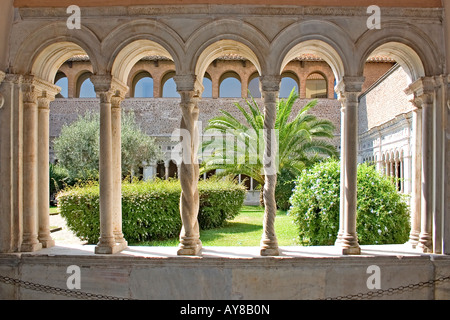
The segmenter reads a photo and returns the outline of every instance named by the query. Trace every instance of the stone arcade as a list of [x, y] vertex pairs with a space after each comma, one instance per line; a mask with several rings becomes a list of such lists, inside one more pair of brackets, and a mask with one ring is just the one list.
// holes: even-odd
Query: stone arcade
[[[72, 260], [93, 267], [88, 277], [94, 281], [102, 281], [95, 270], [113, 265], [122, 267], [128, 274], [109, 270], [110, 278], [122, 280], [120, 288], [105, 283], [104, 291], [141, 298], [162, 297], [141, 287], [138, 275], [166, 279], [167, 285], [160, 295], [173, 297], [173, 284], [181, 279], [177, 274], [182, 268], [191, 278], [195, 298], [251, 298], [258, 297], [305, 298], [305, 292], [291, 291], [300, 278], [309, 283], [315, 279], [309, 298], [349, 292], [350, 287], [341, 288], [337, 279], [352, 281], [355, 272], [363, 270], [366, 263], [376, 264], [394, 274], [403, 274], [401, 268], [406, 266], [422, 280], [449, 273], [450, 235], [450, 127], [449, 119], [450, 79], [450, 1], [361, 1], [356, 8], [353, 1], [308, 1], [233, 0], [230, 5], [222, 5], [217, 1], [193, 1], [178, 7], [176, 0], [162, 3], [155, 0], [104, 1], [76, 1], [82, 9], [81, 29], [67, 29], [67, 8], [73, 1], [6, 0], [1, 5], [0, 98], [0, 222], [0, 273], [35, 280], [38, 271], [55, 270]], [[138, 258], [124, 259], [127, 243], [122, 233], [120, 191], [120, 109], [129, 89], [126, 84], [133, 66], [145, 56], [163, 56], [173, 61], [176, 69], [175, 81], [180, 97], [181, 128], [195, 135], [203, 89], [202, 80], [209, 65], [217, 58], [227, 54], [236, 54], [250, 61], [258, 72], [266, 119], [264, 128], [273, 130], [282, 69], [291, 61], [302, 54], [315, 54], [329, 64], [336, 80], [335, 90], [341, 103], [341, 195], [340, 228], [334, 251], [337, 255], [363, 255], [336, 262], [307, 259], [278, 247], [274, 224], [276, 209], [274, 193], [277, 176], [267, 173], [264, 194], [266, 205], [262, 238], [258, 256], [282, 257], [244, 259], [198, 258], [148, 262], [154, 267], [147, 269]], [[398, 251], [405, 254], [414, 246], [415, 258], [401, 263], [391, 256], [363, 259], [368, 255], [358, 243], [356, 231], [356, 171], [358, 159], [358, 111], [364, 78], [364, 63], [373, 55], [386, 55], [398, 62], [412, 81], [406, 90], [416, 107], [413, 114], [415, 150], [412, 161], [412, 219], [411, 242]], [[53, 84], [56, 74], [65, 61], [78, 55], [89, 56], [100, 113], [100, 238], [93, 255], [63, 254], [58, 261], [58, 248], [50, 237], [48, 215], [49, 105], [61, 89]], [[198, 182], [197, 143], [190, 143], [190, 159], [181, 163], [179, 175], [182, 186], [180, 210], [183, 223], [177, 255], [191, 256], [200, 255], [202, 249], [197, 220], [198, 206]], [[367, 7], [374, 4], [381, 6], [381, 29], [368, 30], [367, 25]], [[6, 297], [20, 298], [33, 297], [27, 290], [13, 290], [0, 283], [0, 292]], [[426, 298], [450, 298], [449, 285], [443, 289], [434, 288], [422, 294]], [[206, 281], [208, 290], [201, 291], [198, 281]], [[297, 256], [291, 263], [283, 259], [285, 255]], [[406, 281], [417, 279], [404, 275], [399, 278]], [[259, 283], [254, 277], [260, 275], [265, 280]], [[433, 259], [429, 260], [422, 253], [433, 254]]]

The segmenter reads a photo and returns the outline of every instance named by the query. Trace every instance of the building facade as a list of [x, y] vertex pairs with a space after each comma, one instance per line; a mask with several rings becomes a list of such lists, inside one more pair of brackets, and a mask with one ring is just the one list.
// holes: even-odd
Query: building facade
[[[284, 71], [306, 55], [318, 56], [330, 67], [333, 77], [324, 71], [314, 74], [289, 71], [298, 76], [301, 97], [315, 96], [300, 82], [311, 80], [318, 98], [336, 96], [340, 104], [341, 196], [340, 228], [336, 245], [345, 254], [360, 254], [356, 231], [356, 168], [359, 160], [374, 161], [392, 175], [399, 176], [411, 167], [412, 221], [411, 244], [425, 252], [450, 253], [449, 154], [449, 76], [450, 72], [448, 34], [449, 16], [444, 13], [449, 1], [399, 1], [395, 3], [378, 0], [382, 22], [380, 29], [369, 23], [372, 17], [366, 10], [372, 3], [364, 1], [356, 7], [353, 1], [342, 1], [338, 7], [327, 1], [294, 3], [288, 0], [273, 4], [268, 1], [235, 1], [241, 5], [200, 4], [193, 0], [191, 5], [177, 6], [176, 1], [160, 5], [153, 1], [129, 0], [125, 6], [115, 1], [78, 1], [82, 10], [74, 17], [67, 13], [68, 1], [26, 1], [18, 0], [4, 5], [5, 25], [2, 35], [5, 45], [1, 54], [1, 167], [2, 183], [1, 213], [0, 252], [30, 252], [53, 245], [49, 232], [47, 184], [49, 156], [49, 107], [62, 88], [55, 85], [64, 69], [68, 80], [87, 75], [71, 75], [64, 62], [82, 56], [89, 56], [90, 67], [86, 66], [98, 99], [93, 100], [100, 112], [100, 186], [101, 235], [96, 253], [115, 253], [127, 246], [121, 231], [120, 178], [120, 114], [127, 97], [135, 95], [134, 85], [149, 74], [153, 80], [153, 95], [156, 99], [164, 94], [164, 84], [173, 78], [178, 95], [178, 127], [195, 136], [197, 120], [202, 116], [202, 96], [205, 91], [204, 78], [211, 79], [211, 98], [220, 97], [220, 83], [228, 78], [240, 78], [242, 98], [256, 74], [265, 111], [265, 130], [272, 130]], [[395, 92], [406, 92], [414, 104], [401, 103], [402, 111], [393, 118], [378, 119], [371, 116], [381, 112], [370, 109], [377, 89], [389, 82], [389, 76], [381, 83], [364, 88], [368, 76], [366, 66], [368, 60], [386, 56], [397, 63], [409, 79], [404, 88], [397, 88]], [[183, 188], [180, 209], [184, 227], [180, 236], [179, 255], [195, 255], [201, 251], [195, 200], [198, 144], [191, 144], [187, 149], [190, 158], [180, 163], [179, 175]], [[276, 175], [267, 173], [264, 195], [266, 205], [264, 233], [261, 242], [261, 255], [275, 255], [279, 252], [273, 223], [276, 210], [274, 195]], [[211, 68], [223, 68], [223, 57], [236, 57], [250, 66], [247, 73], [230, 72], [217, 78]], [[160, 74], [138, 67], [142, 60], [154, 56], [166, 58], [158, 60]], [[398, 131], [414, 135], [402, 148]], [[81, 86], [71, 85], [67, 95], [76, 97], [82, 90]], [[80, 19], [79, 28], [68, 27], [70, 18]], [[366, 103], [367, 119], [359, 118]], [[383, 130], [384, 139], [374, 136], [377, 130]], [[265, 139], [269, 147], [271, 142], [269, 134]], [[402, 120], [412, 125], [397, 125]]]

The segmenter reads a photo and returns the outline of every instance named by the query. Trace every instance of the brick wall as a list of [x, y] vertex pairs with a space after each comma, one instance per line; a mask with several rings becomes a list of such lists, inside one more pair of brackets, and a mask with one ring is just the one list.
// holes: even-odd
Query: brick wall
[[359, 116], [359, 132], [361, 134], [375, 127], [394, 119], [397, 115], [409, 112], [413, 109], [413, 107], [408, 97], [404, 92], [408, 85], [409, 81], [408, 77], [404, 70], [400, 67], [394, 67], [389, 75], [382, 82], [375, 86], [360, 97]]

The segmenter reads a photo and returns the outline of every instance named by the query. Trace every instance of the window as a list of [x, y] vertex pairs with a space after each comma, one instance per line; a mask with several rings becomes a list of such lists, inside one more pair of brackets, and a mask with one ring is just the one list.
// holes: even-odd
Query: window
[[94, 86], [90, 79], [91, 73], [87, 72], [81, 75], [80, 75], [77, 81], [77, 97], [82, 98], [95, 98], [97, 97]]
[[260, 85], [259, 76], [258, 74], [254, 74], [250, 79], [248, 87], [249, 93], [253, 98], [261, 98]]
[[153, 97], [153, 92], [154, 84], [153, 80], [151, 76], [148, 72], [143, 72], [135, 76], [133, 82], [134, 86], [133, 95], [134, 97], [139, 98], [149, 98]]
[[175, 72], [170, 72], [164, 76], [162, 81], [163, 85], [162, 90], [162, 94], [161, 96], [165, 98], [179, 98], [180, 96], [178, 92], [177, 91], [177, 87], [175, 82], [173, 78], [175, 76]]
[[233, 72], [228, 72], [224, 74], [223, 74], [220, 81], [219, 96], [221, 98], [240, 98], [242, 95], [241, 85], [241, 81], [239, 76], [237, 73]]
[[286, 73], [282, 75], [282, 77], [280, 85], [280, 90], [279, 94], [280, 98], [288, 98], [294, 88], [297, 94], [299, 93], [299, 82], [297, 76], [291, 73]]
[[204, 90], [202, 96], [204, 98], [212, 98], [212, 81], [209, 75], [210, 74], [205, 73], [203, 80], [203, 84]]
[[306, 81], [306, 97], [307, 99], [326, 98], [328, 97], [327, 90], [327, 82], [325, 78], [322, 74], [318, 73], [313, 73], [308, 76], [308, 77]]
[[57, 96], [57, 98], [68, 98], [68, 79], [64, 73], [60, 72], [59, 71], [55, 78], [55, 85], [56, 85], [62, 88], [61, 89], [60, 93]]

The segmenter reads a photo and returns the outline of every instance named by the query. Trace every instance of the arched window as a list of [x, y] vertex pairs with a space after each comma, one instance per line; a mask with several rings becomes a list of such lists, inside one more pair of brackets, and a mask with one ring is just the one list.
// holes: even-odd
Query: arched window
[[57, 98], [68, 98], [68, 79], [66, 75], [62, 72], [58, 72], [55, 78], [55, 85], [56, 85], [62, 88], [61, 89], [60, 93], [57, 96]]
[[248, 86], [249, 94], [254, 98], [261, 98], [260, 86], [259, 75], [257, 72], [250, 77], [250, 80]]
[[178, 92], [177, 91], [177, 87], [175, 82], [173, 78], [175, 76], [175, 72], [169, 72], [163, 77], [162, 82], [163, 83], [161, 96], [165, 98], [179, 98], [180, 96]]
[[241, 80], [238, 74], [234, 72], [227, 72], [221, 76], [220, 80], [219, 97], [222, 98], [240, 98], [242, 95], [241, 84]]
[[96, 94], [93, 83], [91, 82], [90, 77], [92, 75], [90, 72], [86, 72], [79, 76], [77, 82], [77, 97], [82, 98], [96, 98]]
[[151, 76], [148, 72], [142, 72], [138, 74], [137, 74], [133, 80], [133, 96], [137, 98], [149, 98], [153, 97], [153, 89], [154, 85], [153, 80]]
[[203, 83], [204, 90], [202, 96], [204, 98], [212, 98], [212, 81], [210, 75], [207, 73], [206, 72], [203, 78]]
[[316, 72], [309, 75], [306, 81], [306, 98], [309, 99], [326, 98], [328, 97], [327, 90], [327, 82], [325, 78], [322, 74]]
[[296, 75], [292, 73], [288, 72], [283, 74], [281, 79], [279, 97], [282, 98], [288, 98], [294, 88], [297, 94], [299, 93], [299, 81]]

